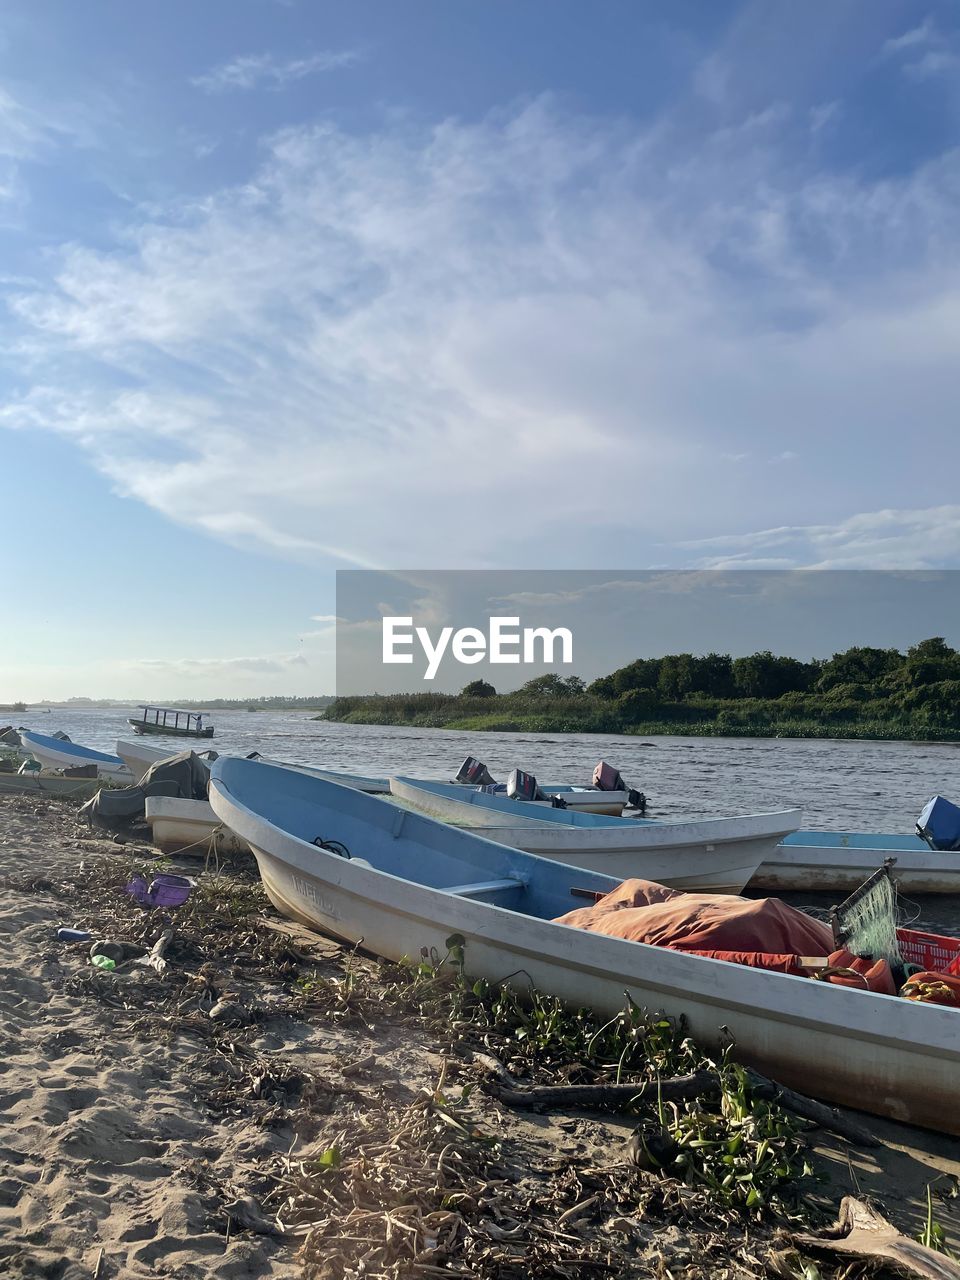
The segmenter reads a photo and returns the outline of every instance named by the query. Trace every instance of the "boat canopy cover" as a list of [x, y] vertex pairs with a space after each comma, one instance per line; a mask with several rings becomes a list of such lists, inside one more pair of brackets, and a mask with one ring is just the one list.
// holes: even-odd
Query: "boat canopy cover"
[[141, 781], [144, 786], [156, 781], [174, 781], [179, 786], [179, 798], [204, 800], [207, 798], [210, 769], [209, 764], [193, 751], [188, 749], [158, 761], [149, 768]]
[[643, 879], [627, 880], [592, 906], [576, 909], [560, 917], [558, 922], [591, 931], [677, 950], [777, 954], [827, 957], [834, 949], [833, 933], [827, 925], [775, 898], [751, 900], [732, 895], [684, 893]]
[[938, 795], [932, 798], [923, 809], [917, 823], [917, 832], [931, 848], [937, 851], [960, 851], [960, 809], [950, 801]]
[[188, 750], [156, 762], [144, 775], [139, 785], [118, 789], [102, 789], [81, 808], [81, 814], [90, 821], [110, 824], [119, 823], [131, 823], [144, 817], [146, 796], [159, 796], [187, 799], [206, 800], [210, 772], [209, 766], [192, 751]]

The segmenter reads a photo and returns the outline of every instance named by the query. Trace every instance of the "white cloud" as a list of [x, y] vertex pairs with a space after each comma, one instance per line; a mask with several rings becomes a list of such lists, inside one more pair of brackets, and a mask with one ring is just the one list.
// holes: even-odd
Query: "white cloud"
[[[868, 568], [881, 569], [931, 568], [960, 563], [960, 505], [951, 504], [920, 510], [883, 510], [858, 514], [832, 525], [783, 526], [747, 533], [693, 540], [683, 544], [685, 550], [710, 552], [698, 562], [703, 568], [801, 568], [834, 569]], [[774, 550], [785, 550], [784, 556], [770, 556]]]
[[192, 79], [191, 84], [208, 93], [220, 93], [238, 90], [248, 90], [263, 85], [273, 89], [280, 89], [289, 84], [318, 73], [350, 67], [361, 60], [360, 52], [353, 50], [322, 51], [300, 58], [282, 60], [269, 53], [239, 56]]
[[[888, 505], [904, 484], [936, 492], [935, 476], [913, 463], [924, 444], [951, 449], [958, 383], [954, 338], [960, 324], [960, 241], [954, 216], [960, 157], [948, 154], [911, 175], [877, 181], [817, 173], [780, 150], [785, 130], [808, 134], [808, 121], [755, 111], [740, 131], [728, 127], [692, 142], [662, 123], [650, 130], [565, 115], [547, 101], [471, 124], [450, 120], [423, 131], [393, 117], [376, 135], [356, 136], [326, 125], [288, 130], [265, 144], [263, 163], [247, 182], [131, 225], [110, 249], [66, 248], [50, 286], [12, 291], [21, 331], [18, 359], [33, 387], [0, 409], [5, 425], [69, 435], [122, 492], [213, 537], [313, 563], [431, 565], [642, 563], [653, 550], [743, 522], [826, 526], [854, 509]], [[779, 457], [791, 466], [775, 483], [768, 460]]]
[[883, 46], [884, 54], [899, 53], [906, 49], [913, 49], [925, 45], [938, 38], [938, 34], [932, 18], [929, 14], [924, 20], [915, 27], [909, 29], [898, 36], [887, 39]]
[[882, 51], [885, 56], [900, 57], [903, 73], [914, 79], [923, 80], [954, 73], [960, 68], [960, 49], [955, 35], [942, 32], [928, 15], [922, 23], [898, 36], [887, 40]]

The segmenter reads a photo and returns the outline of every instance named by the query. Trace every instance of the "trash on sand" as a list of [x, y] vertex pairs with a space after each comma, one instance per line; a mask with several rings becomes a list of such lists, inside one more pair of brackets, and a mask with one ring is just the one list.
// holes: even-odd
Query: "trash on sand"
[[131, 949], [127, 944], [109, 939], [105, 939], [93, 943], [89, 952], [92, 962], [99, 957], [106, 958], [112, 961], [114, 965], [122, 963], [129, 957]]
[[62, 942], [75, 942], [86, 941], [90, 939], [92, 935], [89, 930], [64, 927], [57, 929], [57, 939]]
[[96, 967], [105, 971], [114, 971], [116, 968], [116, 962], [107, 956], [100, 954], [91, 957], [91, 964]]
[[135, 875], [126, 886], [126, 891], [141, 905], [152, 907], [177, 907], [183, 905], [189, 897], [194, 882], [187, 877], [166, 873], [155, 876], [148, 886], [144, 876]]

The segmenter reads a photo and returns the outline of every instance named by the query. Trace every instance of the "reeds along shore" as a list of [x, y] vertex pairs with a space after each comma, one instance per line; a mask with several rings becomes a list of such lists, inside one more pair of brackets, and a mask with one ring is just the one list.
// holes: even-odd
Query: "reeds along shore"
[[457, 695], [434, 693], [337, 697], [320, 718], [353, 723], [499, 731], [807, 737], [817, 738], [960, 741], [960, 653], [935, 636], [905, 651], [857, 646], [825, 660], [803, 661], [766, 652], [736, 658], [715, 653], [699, 656], [687, 653], [639, 659], [588, 684], [578, 677], [550, 673], [534, 678], [512, 693], [500, 693], [484, 679], [470, 682]]
[[[78, 824], [73, 803], [0, 796], [1, 926], [6, 940], [1, 1039], [5, 1098], [1, 1143], [0, 1270], [12, 1276], [214, 1276], [399, 1277], [760, 1276], [852, 1277], [866, 1273], [789, 1234], [816, 1232], [846, 1194], [875, 1193], [906, 1235], [957, 1239], [954, 1208], [955, 1144], [877, 1121], [866, 1122], [883, 1146], [863, 1148], [817, 1130], [757, 1093], [738, 1069], [707, 1062], [676, 1025], [631, 1008], [604, 1026], [535, 992], [528, 1001], [469, 980], [455, 937], [447, 955], [386, 966], [278, 919], [265, 902], [253, 860], [190, 870], [197, 884], [184, 907], [164, 913], [136, 906], [124, 890], [132, 874], [167, 867], [149, 846], [100, 838]], [[628, 1112], [552, 1111], [542, 1115], [505, 1104], [502, 1089], [634, 1082], [643, 1099]], [[77, 926], [119, 944], [117, 971], [104, 973], [90, 963], [90, 942], [57, 942], [59, 926]], [[662, 1082], [701, 1071], [712, 1080], [689, 1098], [673, 1097]], [[166, 937], [160, 964], [140, 962]]]

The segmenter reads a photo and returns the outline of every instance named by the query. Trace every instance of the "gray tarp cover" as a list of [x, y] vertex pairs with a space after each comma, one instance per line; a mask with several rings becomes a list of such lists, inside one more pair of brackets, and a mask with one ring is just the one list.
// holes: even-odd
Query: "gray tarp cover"
[[102, 789], [80, 809], [81, 815], [89, 821], [111, 824], [128, 823], [144, 818], [146, 796], [161, 796], [201, 800], [206, 799], [210, 772], [209, 766], [190, 749], [155, 763], [144, 776], [139, 785], [118, 789]]

